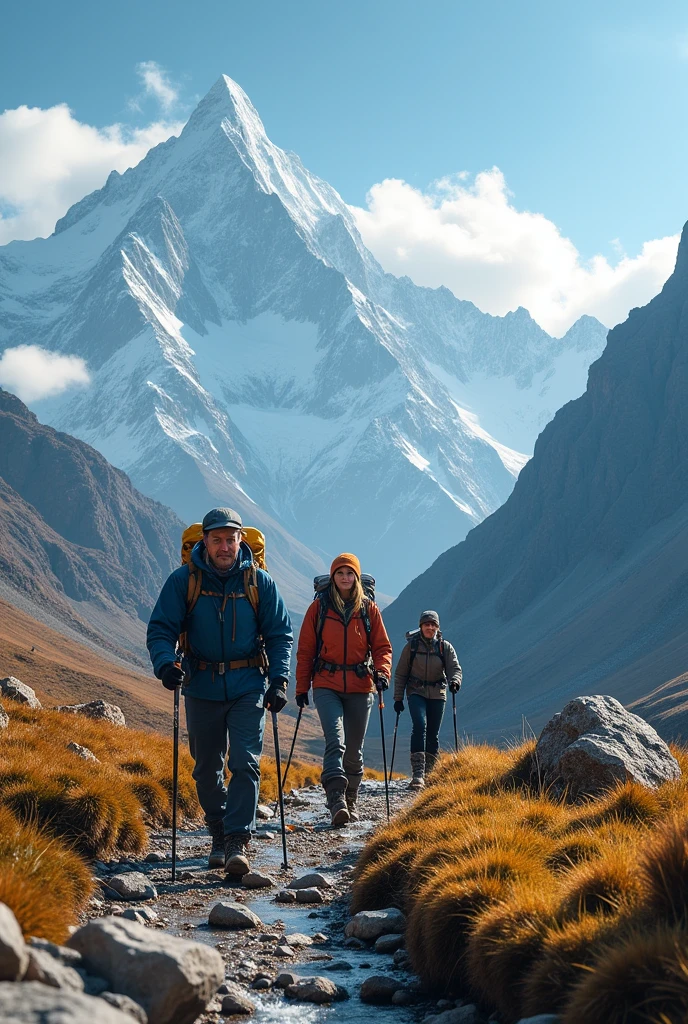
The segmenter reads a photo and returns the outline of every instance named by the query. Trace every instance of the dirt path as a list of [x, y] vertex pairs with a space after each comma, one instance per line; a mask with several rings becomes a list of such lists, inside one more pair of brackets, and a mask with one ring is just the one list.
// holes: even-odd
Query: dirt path
[[[434, 1004], [419, 999], [415, 1006], [371, 1007], [359, 1001], [360, 985], [370, 975], [387, 975], [408, 986], [413, 984], [405, 968], [405, 952], [379, 954], [369, 946], [354, 948], [345, 943], [344, 927], [349, 919], [348, 903], [353, 865], [368, 836], [386, 819], [384, 788], [381, 782], [364, 782], [360, 797], [361, 821], [339, 829], [331, 829], [320, 786], [293, 792], [287, 800], [289, 870], [283, 871], [279, 818], [260, 822], [252, 848], [252, 869], [270, 875], [277, 885], [270, 889], [250, 890], [239, 885], [227, 885], [223, 873], [205, 868], [209, 841], [205, 830], [179, 834], [179, 881], [172, 885], [169, 859], [159, 863], [126, 861], [96, 868], [104, 883], [113, 873], [135, 869], [144, 872], [157, 888], [158, 898], [146, 903], [159, 917], [149, 926], [163, 928], [172, 934], [211, 944], [220, 951], [226, 963], [226, 980], [240, 984], [257, 1009], [252, 1019], [264, 1023], [297, 1020], [303, 1024], [343, 1021], [369, 1021], [371, 1013], [380, 1024], [388, 1019], [403, 1024], [420, 1020]], [[301, 976], [322, 975], [346, 989], [350, 999], [326, 1007], [288, 1001], [281, 990], [270, 987], [262, 991], [252, 987], [263, 974], [270, 985], [283, 970]], [[241, 903], [259, 916], [263, 927], [238, 932], [209, 927], [207, 914], [220, 900]], [[322, 871], [332, 886], [320, 888], [325, 901], [321, 904], [278, 903], [274, 896], [288, 883], [309, 871]], [[406, 779], [391, 784], [392, 814], [409, 799]], [[170, 831], [154, 835], [151, 845], [153, 855], [169, 857]], [[133, 905], [106, 900], [93, 908], [93, 916], [122, 912]], [[215, 1022], [231, 1018], [221, 1013], [219, 1000], [198, 1021]], [[287, 936], [298, 932], [313, 941], [306, 946], [293, 939], [290, 952], [279, 951]]]

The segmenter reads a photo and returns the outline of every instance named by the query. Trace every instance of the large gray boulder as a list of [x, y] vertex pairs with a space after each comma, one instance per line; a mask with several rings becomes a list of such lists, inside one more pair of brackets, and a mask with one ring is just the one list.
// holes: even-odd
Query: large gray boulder
[[564, 783], [573, 794], [593, 793], [619, 782], [633, 781], [650, 788], [680, 777], [682, 771], [666, 744], [652, 727], [641, 718], [629, 712], [612, 696], [581, 696], [571, 701], [546, 724], [538, 740], [535, 751], [536, 767], [547, 783], [558, 780]]
[[119, 899], [130, 901], [138, 901], [157, 898], [157, 891], [154, 885], [143, 872], [129, 871], [113, 875], [103, 882], [104, 888], [112, 890], [118, 894]]
[[321, 1004], [326, 1004], [336, 1001], [344, 1000], [349, 998], [347, 990], [329, 979], [321, 976], [298, 978], [293, 984], [285, 986], [285, 995], [290, 999]]
[[110, 704], [102, 700], [96, 700], [90, 702], [72, 705], [64, 705], [56, 707], [55, 710], [66, 713], [83, 715], [92, 719], [107, 721], [113, 724], [123, 726], [126, 724], [124, 715], [120, 708], [114, 704]]
[[52, 988], [37, 982], [16, 983], [2, 982], [0, 986], [0, 1021], [16, 1024], [78, 1024], [132, 1024], [132, 1017], [109, 1005], [102, 1000], [79, 992]]
[[24, 977], [25, 981], [35, 981], [54, 988], [83, 992], [85, 987], [83, 979], [74, 967], [67, 965], [43, 948], [29, 947], [29, 963]]
[[396, 908], [389, 908], [384, 910], [362, 911], [356, 914], [347, 924], [345, 930], [346, 937], [351, 937], [366, 941], [376, 941], [381, 935], [390, 934], [399, 934], [404, 932], [406, 927], [406, 919], [404, 914]]
[[0, 679], [0, 695], [7, 698], [26, 705], [34, 709], [41, 709], [42, 706], [33, 689], [15, 677], [11, 676]]
[[80, 951], [88, 972], [108, 979], [112, 992], [119, 992], [129, 996], [143, 1007], [151, 1021], [157, 1024], [191, 1024], [210, 1001], [224, 977], [224, 963], [219, 953], [211, 947], [149, 929], [135, 922], [113, 917], [90, 921], [69, 939], [69, 946]]
[[0, 902], [0, 981], [16, 981], [23, 977], [29, 961], [29, 952], [24, 941], [21, 929], [14, 914], [6, 904]]

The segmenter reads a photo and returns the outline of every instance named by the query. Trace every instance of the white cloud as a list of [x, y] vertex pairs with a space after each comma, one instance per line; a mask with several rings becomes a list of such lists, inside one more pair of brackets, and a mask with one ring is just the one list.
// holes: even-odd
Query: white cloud
[[560, 336], [583, 313], [594, 315], [610, 327], [624, 319], [632, 306], [641, 306], [658, 292], [674, 267], [679, 236], [671, 236], [646, 242], [639, 255], [631, 258], [621, 252], [613, 264], [601, 255], [585, 262], [571, 241], [563, 236], [555, 224], [542, 215], [516, 209], [501, 171], [495, 167], [467, 183], [465, 174], [440, 181], [425, 193], [398, 179], [388, 179], [376, 185], [368, 192], [366, 209], [352, 208], [363, 239], [385, 269], [397, 275], [407, 275], [418, 284], [434, 287], [445, 285], [459, 298], [471, 300], [484, 311], [500, 315], [523, 305], [548, 332]]
[[57, 221], [72, 204], [103, 184], [111, 170], [123, 171], [139, 162], [150, 148], [180, 131], [182, 123], [159, 120], [141, 128], [130, 128], [120, 124], [97, 128], [78, 121], [65, 103], [45, 109], [23, 106], [0, 113], [0, 244], [19, 238], [26, 239], [51, 234]]
[[165, 112], [169, 112], [177, 103], [179, 99], [179, 92], [172, 84], [166, 71], [154, 61], [146, 61], [138, 64], [136, 70], [144, 86], [146, 94], [152, 96], [158, 101]]
[[0, 358], [0, 385], [28, 403], [60, 393], [70, 387], [89, 384], [90, 378], [85, 361], [77, 356], [54, 353], [35, 345], [21, 345], [5, 350]]

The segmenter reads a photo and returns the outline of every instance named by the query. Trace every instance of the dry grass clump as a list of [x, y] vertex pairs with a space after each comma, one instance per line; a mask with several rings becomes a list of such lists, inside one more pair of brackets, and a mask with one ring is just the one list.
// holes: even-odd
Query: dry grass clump
[[364, 850], [356, 867], [353, 910], [398, 906], [408, 915], [407, 946], [412, 965], [430, 992], [468, 993], [507, 1020], [544, 1013], [560, 1013], [565, 1022], [678, 1024], [688, 1018], [688, 751], [672, 748], [686, 776], [650, 791], [635, 783], [626, 783], [577, 804], [545, 789], [533, 763], [533, 743], [505, 751], [478, 744], [444, 757], [411, 807], [378, 832]]
[[[308, 764], [292, 760], [287, 779], [287, 786], [289, 790], [317, 784], [320, 778], [320, 768], [313, 764]], [[276, 762], [274, 758], [262, 757], [260, 764], [261, 773], [260, 790], [260, 799], [264, 802], [270, 802], [278, 799], [278, 792]], [[286, 766], [282, 764], [283, 774]]]
[[58, 840], [52, 839], [33, 825], [20, 824], [7, 808], [0, 807], [0, 902], [7, 904], [15, 914], [25, 936], [37, 935], [59, 943], [65, 940], [70, 925], [77, 923], [78, 912], [83, 908], [92, 891], [91, 873], [82, 858]]

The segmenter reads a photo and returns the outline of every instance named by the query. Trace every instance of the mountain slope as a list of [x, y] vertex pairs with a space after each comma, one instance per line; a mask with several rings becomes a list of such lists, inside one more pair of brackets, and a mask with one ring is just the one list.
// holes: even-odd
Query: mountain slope
[[124, 473], [110, 466], [99, 453], [82, 442], [42, 424], [14, 395], [0, 389], [0, 577], [3, 597], [41, 609], [71, 629], [114, 652], [130, 651], [141, 657], [146, 623], [163, 581], [177, 563], [182, 524], [170, 510], [137, 492]]
[[[537, 440], [534, 456], [522, 472], [508, 502], [417, 578], [384, 614], [395, 636], [426, 606], [438, 607], [447, 637], [456, 641], [466, 673], [461, 699], [462, 722], [468, 731], [482, 734], [519, 727], [524, 714], [536, 730], [567, 699], [577, 693], [609, 692], [626, 703], [640, 701], [668, 734], [680, 721], [652, 691], [683, 673], [688, 659], [688, 635], [684, 627], [688, 610], [688, 467], [685, 456], [688, 445], [688, 229], [684, 229], [674, 273], [658, 296], [609, 333], [606, 351], [591, 367], [586, 394], [562, 408]], [[682, 699], [677, 685], [667, 690]]]
[[[276, 577], [298, 612], [310, 597], [309, 577], [337, 550], [354, 549], [377, 576], [382, 591], [395, 593], [431, 558], [504, 502], [540, 428], [563, 401], [583, 391], [588, 364], [603, 349], [605, 329], [589, 317], [578, 322], [562, 340], [552, 339], [522, 309], [498, 319], [456, 299], [447, 289], [426, 289], [384, 273], [362, 243], [349, 209], [334, 190], [269, 141], [257, 112], [237, 84], [223, 76], [196, 108], [182, 134], [153, 149], [141, 163], [74, 206], [58, 224], [54, 237], [0, 248], [0, 347], [33, 342], [85, 357], [94, 378], [90, 388], [41, 405], [41, 416], [92, 444], [148, 494], [169, 505], [187, 521], [199, 518], [212, 503], [227, 502], [266, 531]], [[414, 539], [419, 520], [424, 524], [424, 548]]]

